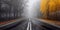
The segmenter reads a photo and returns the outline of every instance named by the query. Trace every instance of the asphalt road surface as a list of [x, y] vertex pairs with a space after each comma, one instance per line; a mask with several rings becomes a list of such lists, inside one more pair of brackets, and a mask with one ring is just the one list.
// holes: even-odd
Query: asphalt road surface
[[22, 20], [18, 22], [16, 22], [14, 23], [0, 28], [0, 30], [60, 30], [60, 28], [54, 26], [40, 21], [37, 19], [31, 18], [29, 19], [27, 18]]

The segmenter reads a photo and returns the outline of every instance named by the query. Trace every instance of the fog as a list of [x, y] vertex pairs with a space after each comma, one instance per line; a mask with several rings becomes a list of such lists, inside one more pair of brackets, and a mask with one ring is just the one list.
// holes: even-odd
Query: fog
[[38, 16], [39, 10], [39, 1], [41, 0], [28, 0], [26, 4], [25, 3], [24, 11], [23, 15], [27, 18], [36, 18]]

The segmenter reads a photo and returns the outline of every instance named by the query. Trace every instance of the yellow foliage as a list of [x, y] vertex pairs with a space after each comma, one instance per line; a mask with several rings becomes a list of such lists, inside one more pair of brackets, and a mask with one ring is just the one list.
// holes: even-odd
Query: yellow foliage
[[48, 9], [49, 13], [56, 12], [54, 11], [60, 10], [60, 0], [41, 0], [40, 5], [40, 13], [41, 11], [44, 15], [42, 16], [47, 16], [46, 13]]

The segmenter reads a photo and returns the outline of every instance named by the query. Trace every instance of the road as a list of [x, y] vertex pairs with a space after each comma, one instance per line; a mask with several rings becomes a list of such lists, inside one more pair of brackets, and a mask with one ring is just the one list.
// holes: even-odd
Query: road
[[31, 19], [27, 18], [25, 19], [24, 19], [20, 21], [14, 23], [3, 27], [1, 28], [0, 29], [1, 30], [60, 30], [60, 28], [54, 26], [40, 21], [38, 19], [30, 18]]

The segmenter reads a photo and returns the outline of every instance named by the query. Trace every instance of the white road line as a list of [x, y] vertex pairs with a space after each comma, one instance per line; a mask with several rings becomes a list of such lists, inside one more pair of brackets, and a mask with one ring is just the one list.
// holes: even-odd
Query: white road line
[[27, 30], [29, 30], [29, 21], [28, 23]]
[[32, 30], [32, 26], [31, 21], [29, 18], [28, 27], [27, 25], [27, 30]]

